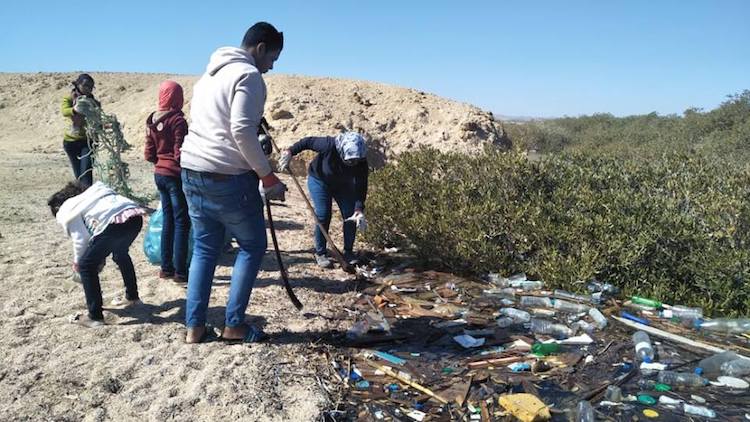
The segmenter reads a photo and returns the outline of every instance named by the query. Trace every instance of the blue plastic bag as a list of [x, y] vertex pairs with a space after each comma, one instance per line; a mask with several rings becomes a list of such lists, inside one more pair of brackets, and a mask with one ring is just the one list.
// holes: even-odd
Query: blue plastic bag
[[144, 237], [143, 250], [146, 257], [151, 264], [161, 264], [161, 235], [163, 224], [163, 212], [160, 205], [155, 212], [150, 216], [146, 233]]
[[[143, 244], [143, 250], [146, 257], [149, 262], [156, 265], [161, 264], [161, 239], [164, 214], [160, 203], [155, 212], [150, 216]], [[188, 244], [187, 265], [191, 261], [193, 249], [192, 228], [191, 229], [188, 238]]]

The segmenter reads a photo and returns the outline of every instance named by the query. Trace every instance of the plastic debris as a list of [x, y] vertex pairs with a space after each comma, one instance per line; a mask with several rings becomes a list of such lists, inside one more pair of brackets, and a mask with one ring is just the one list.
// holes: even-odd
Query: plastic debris
[[713, 385], [727, 387], [737, 389], [747, 389], [750, 385], [748, 382], [742, 379], [728, 376], [719, 376], [716, 383], [712, 382], [710, 383]]
[[587, 400], [579, 402], [576, 410], [576, 414], [575, 421], [578, 422], [595, 422], [594, 411], [593, 407], [591, 405]]
[[702, 406], [698, 406], [687, 404], [689, 403], [683, 403], [683, 410], [686, 414], [705, 417], [710, 418], [716, 418], [716, 412], [708, 408]]
[[698, 375], [693, 373], [669, 371], [660, 371], [657, 378], [660, 383], [667, 384], [673, 387], [676, 386], [680, 386], [701, 387], [708, 384], [708, 380]]
[[477, 339], [469, 335], [464, 334], [462, 335], [454, 336], [453, 339], [463, 347], [466, 348], [474, 348], [482, 346], [485, 342], [485, 338], [481, 338]]
[[504, 409], [523, 422], [536, 422], [551, 420], [551, 415], [547, 406], [534, 395], [526, 393], [517, 393], [519, 394], [503, 395], [498, 398], [498, 402]]
[[654, 350], [651, 344], [648, 334], [642, 331], [638, 331], [633, 334], [632, 340], [635, 347], [635, 353], [638, 359], [643, 362], [650, 363], [654, 358]]
[[720, 318], [707, 321], [703, 321], [698, 324], [698, 328], [702, 330], [719, 332], [729, 334], [738, 334], [748, 332], [750, 332], [750, 318], [738, 319], [728, 319]]
[[727, 362], [721, 364], [720, 371], [724, 375], [737, 377], [746, 376], [750, 375], [750, 359], [740, 358]]
[[649, 418], [657, 418], [660, 416], [658, 412], [652, 409], [644, 409], [642, 413], [643, 413], [643, 415]]
[[639, 394], [637, 397], [637, 401], [642, 404], [648, 405], [652, 405], [657, 403], [657, 400], [653, 397], [647, 394]]

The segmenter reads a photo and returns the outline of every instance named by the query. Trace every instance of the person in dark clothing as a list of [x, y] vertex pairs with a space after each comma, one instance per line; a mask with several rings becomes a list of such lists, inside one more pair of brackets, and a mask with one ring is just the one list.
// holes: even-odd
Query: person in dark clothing
[[[364, 231], [366, 227], [366, 221], [364, 213], [368, 182], [367, 150], [364, 138], [360, 134], [353, 132], [346, 132], [333, 137], [305, 137], [283, 152], [279, 162], [280, 171], [287, 170], [292, 157], [304, 150], [312, 150], [319, 153], [309, 165], [308, 178], [308, 187], [318, 220], [327, 231], [330, 225], [332, 209], [332, 199], [335, 200], [344, 219], [344, 257], [347, 262], [356, 263], [357, 260], [353, 252], [353, 248], [357, 229]], [[316, 261], [322, 268], [332, 268], [332, 263], [327, 254], [325, 237], [316, 224], [314, 236]]]
[[97, 106], [101, 104], [93, 97], [94, 82], [93, 78], [88, 74], [79, 74], [76, 80], [72, 82], [73, 86], [71, 93], [63, 98], [61, 110], [63, 116], [71, 120], [69, 128], [64, 135], [63, 147], [69, 159], [75, 178], [87, 186], [91, 185], [93, 181], [93, 163], [91, 155], [91, 148], [86, 133], [86, 124], [84, 116], [74, 109], [79, 98], [86, 97], [94, 101]]
[[129, 248], [140, 231], [145, 210], [131, 200], [118, 194], [101, 182], [97, 182], [89, 187], [79, 182], [71, 182], [62, 189], [51, 196], [48, 201], [51, 212], [73, 242], [73, 271], [77, 274], [84, 290], [89, 315], [76, 315], [71, 322], [91, 328], [99, 327], [104, 324], [103, 303], [99, 274], [108, 255], [112, 255], [113, 260], [119, 267], [125, 288], [125, 297], [113, 300], [112, 305], [129, 307], [141, 304], [138, 292], [135, 270], [129, 252]]
[[158, 277], [165, 279], [171, 278], [178, 283], [187, 283], [187, 260], [190, 223], [186, 199], [182, 188], [180, 160], [181, 147], [188, 128], [182, 109], [184, 103], [183, 88], [176, 82], [167, 80], [161, 83], [159, 93], [158, 110], [147, 117], [147, 135], [144, 150], [145, 159], [154, 164], [154, 180], [159, 193], [164, 217], [161, 238], [161, 269]]

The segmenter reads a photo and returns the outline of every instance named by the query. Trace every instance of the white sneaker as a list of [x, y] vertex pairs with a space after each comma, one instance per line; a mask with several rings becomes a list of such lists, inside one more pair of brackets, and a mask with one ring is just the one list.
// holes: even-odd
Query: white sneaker
[[143, 302], [139, 299], [133, 300], [129, 300], [124, 297], [125, 296], [117, 296], [110, 302], [111, 306], [115, 306], [120, 307], [127, 308], [135, 306], [140, 304]]

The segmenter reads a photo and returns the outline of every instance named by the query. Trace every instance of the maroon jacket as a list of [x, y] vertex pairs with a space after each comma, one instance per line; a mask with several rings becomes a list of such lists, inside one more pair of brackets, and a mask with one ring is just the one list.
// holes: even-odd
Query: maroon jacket
[[[178, 110], [172, 110], [164, 112], [154, 112], [147, 119], [147, 134], [144, 152], [144, 156], [146, 160], [155, 164], [155, 173], [167, 176], [180, 177], [181, 169], [180, 164], [180, 153], [182, 144], [185, 136], [188, 130], [188, 126], [182, 111]], [[158, 113], [162, 115], [157, 117]]]

